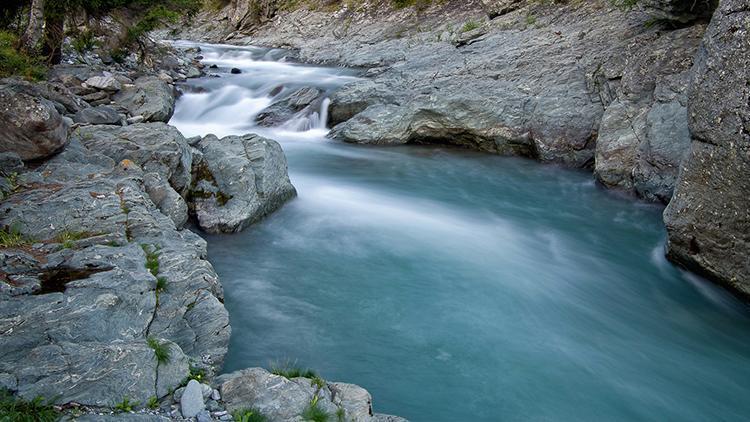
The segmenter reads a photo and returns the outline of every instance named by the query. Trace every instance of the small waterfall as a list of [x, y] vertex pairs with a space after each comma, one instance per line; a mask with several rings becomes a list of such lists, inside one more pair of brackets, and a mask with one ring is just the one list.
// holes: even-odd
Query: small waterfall
[[309, 113], [309, 109], [305, 109], [301, 111], [280, 127], [283, 129], [296, 132], [302, 132], [316, 129], [325, 130], [327, 125], [328, 115], [328, 109], [330, 105], [330, 98], [324, 98], [321, 102], [319, 110]]

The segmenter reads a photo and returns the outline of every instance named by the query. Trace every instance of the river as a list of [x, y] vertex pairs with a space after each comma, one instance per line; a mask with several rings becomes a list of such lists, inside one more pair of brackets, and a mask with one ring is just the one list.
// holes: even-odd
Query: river
[[372, 392], [375, 411], [400, 415], [415, 421], [500, 421], [556, 420], [595, 421], [668, 420], [691, 421], [745, 420], [750, 414], [750, 315], [748, 307], [721, 289], [668, 263], [662, 254], [665, 237], [660, 208], [598, 188], [591, 174], [516, 158], [500, 157], [441, 147], [402, 147], [380, 148], [345, 145], [325, 139], [326, 101], [313, 114], [303, 113], [274, 128], [258, 128], [254, 118], [277, 97], [310, 85], [328, 93], [357, 77], [351, 70], [291, 64], [282, 50], [200, 44], [205, 64], [220, 76], [189, 80], [171, 122], [187, 136], [255, 132], [280, 141], [288, 157], [290, 176], [300, 195], [276, 213], [239, 235], [207, 235], [209, 256], [222, 280], [233, 331], [224, 371], [289, 361], [317, 370], [325, 379], [357, 383]]

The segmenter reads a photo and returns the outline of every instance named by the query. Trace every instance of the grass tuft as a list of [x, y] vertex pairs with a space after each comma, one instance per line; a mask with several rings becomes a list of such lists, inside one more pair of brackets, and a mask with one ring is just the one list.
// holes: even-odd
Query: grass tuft
[[141, 248], [142, 248], [146, 256], [146, 260], [145, 267], [150, 271], [152, 275], [157, 276], [159, 272], [159, 263], [160, 249], [158, 246], [143, 244], [141, 244]]
[[147, 406], [148, 408], [153, 410], [158, 408], [159, 406], [159, 401], [157, 397], [155, 396], [153, 396], [148, 399]]
[[330, 416], [324, 409], [319, 406], [319, 397], [315, 396], [305, 408], [301, 415], [303, 420], [307, 421], [320, 422], [329, 422]]
[[128, 397], [124, 397], [122, 402], [119, 403], [115, 405], [114, 409], [116, 413], [132, 412], [134, 409], [138, 404], [138, 402], [131, 402], [129, 398]]
[[91, 236], [91, 234], [87, 232], [77, 231], [70, 231], [66, 230], [57, 235], [54, 240], [58, 243], [61, 243], [64, 249], [70, 249], [75, 245], [75, 241], [77, 241]]
[[59, 419], [59, 413], [52, 405], [41, 397], [28, 401], [15, 397], [7, 390], [0, 388], [0, 421], [6, 422], [52, 422]]
[[160, 342], [153, 337], [149, 337], [147, 340], [148, 346], [154, 350], [154, 354], [158, 363], [161, 364], [168, 364], [171, 358], [170, 351], [168, 343], [164, 342]]
[[163, 277], [157, 277], [156, 290], [157, 293], [161, 293], [166, 290], [166, 289], [168, 282], [166, 278], [166, 277], [161, 276]]
[[15, 248], [25, 246], [31, 244], [32, 240], [23, 235], [19, 229], [18, 225], [12, 224], [14, 225], [3, 227], [0, 231], [0, 248]]
[[312, 379], [319, 378], [316, 372], [310, 369], [304, 369], [291, 362], [285, 362], [283, 365], [275, 364], [271, 367], [271, 373], [277, 375], [282, 376], [288, 379], [297, 378], [301, 377], [306, 378]]
[[247, 408], [243, 409], [235, 410], [232, 414], [233, 420], [236, 422], [267, 422], [268, 418], [264, 414], [258, 410], [254, 408]]
[[478, 28], [482, 25], [481, 24], [475, 21], [471, 20], [465, 23], [461, 29], [461, 32], [468, 32]]

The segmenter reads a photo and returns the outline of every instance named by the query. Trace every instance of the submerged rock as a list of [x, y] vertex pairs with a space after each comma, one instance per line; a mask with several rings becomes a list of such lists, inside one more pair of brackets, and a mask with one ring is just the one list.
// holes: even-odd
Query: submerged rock
[[669, 258], [691, 269], [702, 273], [744, 295], [750, 295], [750, 185], [750, 85], [750, 33], [750, 10], [744, 0], [724, 0], [716, 11], [707, 31], [697, 58], [688, 106], [689, 125], [692, 141], [688, 157], [684, 160], [673, 199], [663, 214], [668, 233], [667, 252]]
[[242, 136], [228, 136], [220, 140], [212, 134], [204, 138], [197, 144], [198, 154], [193, 164], [193, 180], [190, 195], [191, 201], [190, 205], [201, 228], [211, 233], [239, 231], [277, 209], [297, 194], [287, 175], [287, 162], [280, 145], [275, 141], [251, 134]]

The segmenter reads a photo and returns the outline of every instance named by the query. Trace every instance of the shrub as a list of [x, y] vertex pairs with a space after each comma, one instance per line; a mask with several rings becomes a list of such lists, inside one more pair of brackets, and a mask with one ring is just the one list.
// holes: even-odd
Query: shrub
[[39, 80], [45, 78], [46, 74], [46, 68], [38, 58], [32, 57], [21, 52], [16, 47], [18, 44], [18, 37], [10, 31], [0, 31], [0, 78], [12, 76], [19, 76], [29, 80]]
[[254, 408], [245, 408], [247, 409], [242, 409], [232, 412], [232, 416], [235, 422], [266, 422], [269, 420], [260, 411]]
[[51, 422], [56, 421], [59, 417], [59, 413], [51, 404], [40, 397], [28, 401], [15, 397], [6, 390], [0, 388], [0, 421], [6, 422]]
[[160, 342], [153, 337], [149, 337], [147, 340], [148, 346], [154, 350], [154, 354], [158, 363], [163, 364], [169, 363], [171, 357], [168, 343], [164, 342]]

